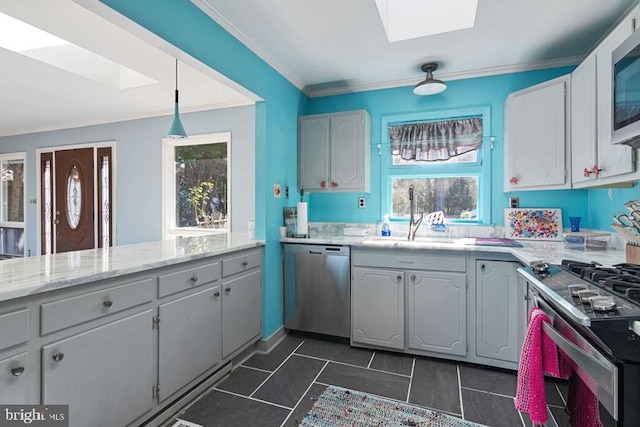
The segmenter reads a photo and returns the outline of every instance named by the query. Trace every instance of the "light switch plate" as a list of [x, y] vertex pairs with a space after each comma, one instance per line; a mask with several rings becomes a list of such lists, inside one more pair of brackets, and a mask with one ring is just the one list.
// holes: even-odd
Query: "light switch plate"
[[366, 205], [365, 198], [363, 197], [359, 197], [358, 200], [358, 208], [361, 209], [365, 209]]

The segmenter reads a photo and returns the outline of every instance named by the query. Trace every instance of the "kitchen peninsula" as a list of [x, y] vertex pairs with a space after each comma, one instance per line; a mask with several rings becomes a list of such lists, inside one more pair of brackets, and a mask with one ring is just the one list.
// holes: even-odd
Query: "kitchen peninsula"
[[70, 426], [105, 426], [139, 424], [172, 404], [175, 400], [225, 366], [229, 361], [259, 340], [262, 330], [262, 241], [247, 239], [246, 233], [193, 237], [3, 261], [0, 265], [0, 401], [6, 404], [69, 404]]

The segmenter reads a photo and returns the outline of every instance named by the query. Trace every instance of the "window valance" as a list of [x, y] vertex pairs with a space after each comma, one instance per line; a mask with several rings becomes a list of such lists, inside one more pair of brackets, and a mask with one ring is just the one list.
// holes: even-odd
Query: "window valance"
[[389, 126], [389, 136], [392, 156], [399, 156], [404, 160], [427, 161], [442, 161], [481, 148], [483, 134], [481, 117], [472, 117], [429, 122], [414, 123]]

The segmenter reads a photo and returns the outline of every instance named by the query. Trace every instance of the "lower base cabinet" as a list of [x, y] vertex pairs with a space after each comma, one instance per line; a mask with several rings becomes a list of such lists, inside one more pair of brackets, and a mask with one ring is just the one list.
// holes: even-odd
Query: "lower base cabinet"
[[467, 310], [466, 304], [467, 294], [466, 277], [465, 273], [417, 271], [409, 271], [408, 276], [408, 345], [409, 349], [428, 351], [463, 356], [467, 354], [466, 314]]
[[512, 362], [518, 362], [520, 352], [519, 323], [520, 302], [523, 298], [519, 298], [520, 289], [517, 285], [517, 269], [521, 265], [515, 262], [476, 260], [476, 352], [477, 356]]
[[261, 334], [262, 322], [262, 300], [261, 271], [257, 270], [249, 273], [234, 276], [222, 282], [222, 354], [225, 358], [254, 338]]
[[42, 347], [42, 404], [69, 404], [70, 426], [112, 427], [126, 425], [151, 409], [153, 402], [151, 391], [153, 382], [152, 362], [153, 334], [151, 326], [152, 322], [152, 310], [150, 309]]
[[404, 349], [404, 279], [405, 275], [403, 271], [372, 268], [363, 268], [353, 267], [352, 272], [352, 284], [351, 289], [352, 313], [351, 317], [352, 331], [352, 341], [358, 343], [393, 349]]
[[22, 352], [4, 359], [0, 360], [0, 402], [3, 404], [30, 404], [28, 395], [29, 379], [27, 373], [30, 369], [26, 366], [27, 360], [27, 352]]
[[218, 364], [221, 360], [221, 348], [220, 344], [221, 328], [220, 322], [221, 298], [220, 286], [213, 287], [158, 306], [158, 313], [160, 321], [159, 334], [158, 375], [158, 400], [161, 401], [170, 396], [204, 372]]

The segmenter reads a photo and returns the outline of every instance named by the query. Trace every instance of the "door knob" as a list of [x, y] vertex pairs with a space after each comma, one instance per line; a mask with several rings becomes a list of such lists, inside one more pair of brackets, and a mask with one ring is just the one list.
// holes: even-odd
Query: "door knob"
[[414, 283], [416, 279], [416, 275], [414, 274], [411, 275], [411, 279]]
[[64, 358], [64, 353], [60, 352], [61, 353], [55, 353], [52, 355], [52, 359], [56, 362], [59, 362], [63, 360]]
[[111, 300], [108, 298], [107, 298], [103, 301], [102, 305], [107, 308], [110, 308], [113, 304], [112, 300]]
[[402, 279], [402, 276], [401, 275], [397, 275], [397, 278], [396, 278], [399, 283]]
[[213, 294], [215, 298], [218, 298], [220, 296], [220, 292], [219, 291], [215, 291], [217, 292], [213, 292], [215, 293]]
[[194, 274], [190, 279], [190, 280], [192, 283], [196, 283], [198, 280], [198, 276]]
[[11, 369], [11, 374], [14, 376], [19, 376], [23, 374], [25, 369], [24, 367], [15, 367]]
[[518, 178], [514, 176], [515, 177], [511, 177], [509, 181], [510, 184], [518, 184]]
[[226, 287], [228, 288], [225, 288], [225, 291], [226, 293], [230, 293], [231, 288], [230, 287]]

